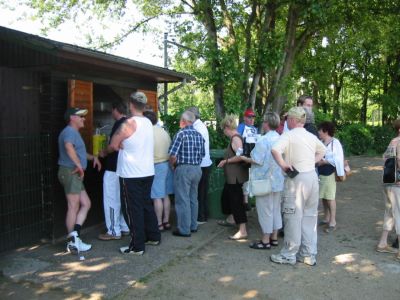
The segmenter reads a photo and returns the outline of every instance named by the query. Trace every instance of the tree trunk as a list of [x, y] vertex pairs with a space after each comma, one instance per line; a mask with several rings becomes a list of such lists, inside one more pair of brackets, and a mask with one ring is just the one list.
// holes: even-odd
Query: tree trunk
[[272, 110], [279, 113], [287, 100], [287, 97], [283, 95], [286, 88], [286, 81], [292, 70], [295, 57], [300, 52], [301, 52], [308, 43], [313, 33], [309, 28], [305, 28], [304, 31], [299, 34], [297, 32], [299, 16], [301, 12], [298, 6], [292, 3], [289, 8], [286, 27], [285, 48], [280, 65], [275, 72], [274, 78], [266, 102], [266, 106], [272, 104]]
[[252, 82], [251, 87], [249, 98], [249, 101], [253, 110], [254, 110], [255, 106], [255, 101], [257, 92], [257, 88], [258, 88], [261, 76], [261, 70], [256, 70], [258, 71], [254, 74]]
[[197, 15], [205, 27], [207, 32], [207, 39], [211, 54], [211, 72], [217, 76], [213, 84], [214, 102], [217, 120], [223, 118], [225, 114], [224, 97], [224, 85], [223, 76], [221, 73], [221, 63], [219, 59], [219, 52], [217, 30], [214, 17], [212, 5], [213, 5], [210, 0], [203, 0], [197, 2], [193, 1], [193, 11], [195, 15]]
[[242, 100], [246, 101], [248, 99], [249, 95], [248, 87], [248, 83], [250, 71], [251, 46], [252, 37], [251, 32], [252, 27], [256, 18], [256, 12], [258, 4], [258, 2], [254, 0], [252, 2], [252, 10], [250, 15], [247, 21], [245, 29], [245, 45], [244, 60], [243, 71], [242, 94]]
[[368, 72], [368, 68], [370, 61], [370, 56], [367, 50], [367, 52], [364, 59], [365, 59], [363, 68], [363, 72], [362, 77], [363, 75], [362, 83], [363, 81], [362, 88], [363, 86], [362, 104], [360, 118], [361, 123], [366, 126], [367, 120], [367, 108], [369, 92], [369, 87]]

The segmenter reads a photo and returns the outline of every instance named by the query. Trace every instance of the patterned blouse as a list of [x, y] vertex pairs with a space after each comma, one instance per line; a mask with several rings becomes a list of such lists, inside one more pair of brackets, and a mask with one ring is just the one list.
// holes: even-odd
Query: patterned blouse
[[272, 156], [271, 151], [273, 144], [278, 140], [280, 136], [275, 130], [271, 130], [257, 141], [255, 148], [251, 151], [251, 159], [256, 163], [253, 163], [250, 169], [252, 179], [256, 180], [265, 179], [267, 178], [267, 176], [271, 178], [272, 190], [274, 192], [279, 192], [283, 190], [284, 186], [284, 177], [282, 172], [278, 164], [277, 164]]

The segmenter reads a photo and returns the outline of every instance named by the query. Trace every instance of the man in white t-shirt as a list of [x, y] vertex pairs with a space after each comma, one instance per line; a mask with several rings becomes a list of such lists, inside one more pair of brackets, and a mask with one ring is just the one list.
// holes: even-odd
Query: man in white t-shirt
[[287, 120], [290, 131], [283, 133], [279, 139], [272, 148], [272, 155], [281, 168], [286, 174], [282, 210], [285, 222], [284, 233], [284, 245], [279, 254], [270, 256], [272, 262], [283, 264], [295, 264], [297, 260], [309, 265], [316, 265], [317, 243], [317, 223], [319, 191], [318, 177], [315, 170], [315, 163], [321, 160], [325, 154], [326, 149], [322, 142], [314, 135], [304, 129], [304, 125], [306, 120], [306, 111], [301, 107], [294, 107], [289, 110]]
[[204, 145], [205, 150], [205, 154], [200, 165], [201, 166], [202, 174], [199, 184], [198, 189], [198, 218], [197, 222], [199, 226], [200, 225], [206, 223], [209, 214], [208, 207], [208, 196], [209, 178], [212, 162], [210, 158], [210, 148], [209, 135], [207, 127], [200, 119], [200, 113], [198, 107], [194, 106], [187, 109], [187, 111], [191, 111], [195, 116], [196, 120], [193, 124], [194, 129], [198, 131], [202, 136], [205, 142]]
[[110, 147], [116, 151], [119, 150], [116, 173], [120, 177], [121, 197], [121, 204], [123, 213], [129, 227], [131, 238], [129, 246], [119, 248], [122, 253], [140, 255], [144, 254], [146, 244], [156, 245], [160, 244], [161, 236], [157, 223], [157, 219], [151, 198], [151, 189], [154, 176], [154, 149], [153, 126], [149, 119], [143, 116], [144, 109], [147, 102], [147, 98], [145, 94], [141, 92], [135, 92], [130, 95], [129, 106], [132, 116], [123, 123], [112, 137]]

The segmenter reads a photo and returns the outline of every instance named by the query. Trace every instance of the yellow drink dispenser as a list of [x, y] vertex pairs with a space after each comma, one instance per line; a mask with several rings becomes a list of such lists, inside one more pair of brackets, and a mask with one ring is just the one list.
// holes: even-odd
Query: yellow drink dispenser
[[93, 155], [98, 156], [99, 152], [104, 149], [107, 145], [107, 137], [105, 134], [101, 134], [101, 128], [97, 128], [96, 130], [96, 134], [94, 135], [93, 136]]

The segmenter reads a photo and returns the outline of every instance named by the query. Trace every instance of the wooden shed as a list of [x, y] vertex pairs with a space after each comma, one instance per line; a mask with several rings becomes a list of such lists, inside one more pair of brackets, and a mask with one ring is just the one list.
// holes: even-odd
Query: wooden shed
[[[66, 208], [65, 197], [56, 177], [58, 152], [57, 139], [59, 133], [65, 125], [63, 114], [68, 106], [76, 106], [90, 110], [81, 134], [84, 138], [88, 151], [91, 152], [93, 138], [96, 128], [110, 127], [111, 102], [117, 100], [126, 101], [130, 93], [137, 90], [144, 92], [154, 110], [158, 110], [157, 87], [159, 83], [183, 82], [193, 80], [190, 75], [89, 49], [55, 41], [0, 26], [0, 155], [0, 252], [43, 239], [52, 240], [65, 234], [64, 224]], [[102, 174], [88, 167], [85, 184], [92, 201], [92, 207], [86, 225], [92, 225], [103, 221], [102, 194]]]

